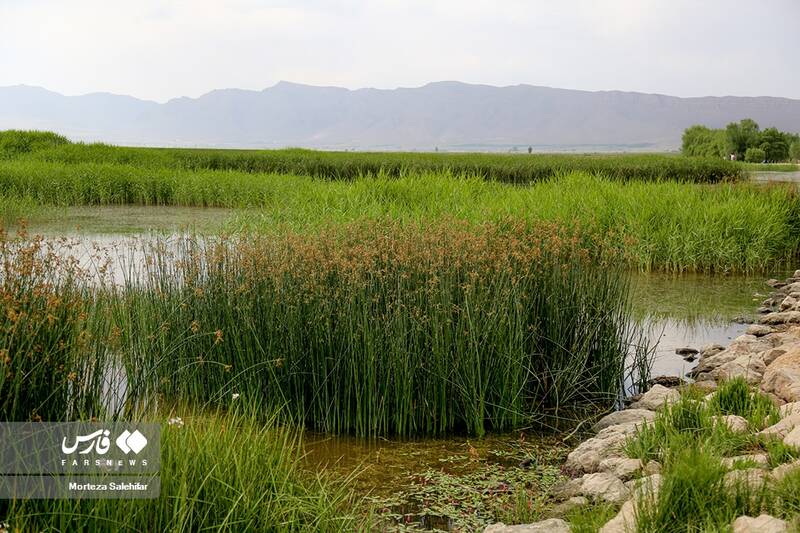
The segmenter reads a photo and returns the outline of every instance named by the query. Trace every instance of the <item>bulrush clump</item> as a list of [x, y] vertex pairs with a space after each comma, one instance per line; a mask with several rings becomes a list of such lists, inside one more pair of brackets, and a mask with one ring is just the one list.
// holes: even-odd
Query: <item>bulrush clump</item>
[[174, 401], [226, 401], [234, 392], [265, 407], [286, 407], [299, 421], [312, 428], [363, 435], [417, 435], [463, 431], [476, 434], [538, 422], [550, 424], [584, 406], [610, 403], [619, 391], [631, 340], [628, 325], [628, 281], [615, 265], [614, 254], [583, 247], [573, 231], [555, 225], [506, 222], [476, 225], [447, 220], [435, 223], [359, 222], [326, 228], [314, 234], [287, 233], [229, 238], [185, 237], [165, 248], [160, 242], [147, 245], [148, 264], [116, 294], [113, 314], [130, 374], [149, 376], [130, 390], [150, 392]]
[[89, 354], [96, 348], [89, 328], [85, 276], [75, 261], [57, 253], [56, 248], [66, 244], [58, 241], [45, 241], [41, 236], [29, 237], [23, 227], [13, 238], [0, 228], [0, 421], [61, 420], [92, 411], [100, 388], [98, 373], [92, 370], [98, 362]]

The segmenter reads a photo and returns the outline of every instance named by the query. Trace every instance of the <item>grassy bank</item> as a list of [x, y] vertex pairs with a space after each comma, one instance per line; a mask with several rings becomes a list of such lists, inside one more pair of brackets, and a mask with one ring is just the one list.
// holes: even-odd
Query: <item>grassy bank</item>
[[762, 453], [767, 456], [770, 469], [800, 457], [800, 451], [784, 444], [781, 440], [747, 433], [735, 433], [724, 424], [715, 422], [714, 416], [737, 415], [746, 419], [751, 431], [760, 430], [778, 421], [780, 413], [769, 398], [751, 389], [741, 378], [722, 383], [711, 401], [701, 401], [702, 395], [684, 394], [681, 401], [658, 414], [654, 422], [629, 439], [625, 447], [629, 456], [644, 460], [657, 460], [663, 464], [663, 480], [656, 502], [644, 497], [637, 506], [637, 531], [647, 532], [712, 531], [727, 531], [735, 518], [742, 515], [755, 516], [765, 513], [788, 520], [796, 528], [800, 523], [800, 471], [795, 471], [778, 480], [767, 479], [763, 484], [734, 483], [724, 478], [729, 471], [758, 467], [754, 462], [743, 459], [726, 467], [721, 461], [725, 457]]
[[27, 150], [16, 150], [5, 157], [20, 157], [28, 160], [60, 164], [119, 164], [141, 168], [199, 171], [216, 170], [255, 173], [297, 174], [329, 179], [353, 179], [367, 175], [382, 175], [390, 177], [422, 173], [441, 173], [464, 174], [507, 183], [529, 183], [576, 171], [602, 175], [619, 180], [671, 180], [708, 183], [744, 177], [743, 169], [734, 163], [716, 158], [688, 158], [670, 155], [644, 154], [569, 155], [563, 154], [513, 154], [365, 152], [329, 152], [301, 149], [263, 150], [240, 150], [118, 147], [100, 144], [40, 143]]

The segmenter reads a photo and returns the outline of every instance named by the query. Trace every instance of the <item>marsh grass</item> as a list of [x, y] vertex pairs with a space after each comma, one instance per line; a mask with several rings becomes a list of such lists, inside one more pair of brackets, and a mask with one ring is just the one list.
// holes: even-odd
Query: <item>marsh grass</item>
[[128, 354], [130, 368], [148, 379], [149, 387], [165, 397], [211, 402], [234, 393], [287, 407], [297, 419], [313, 429], [362, 435], [421, 435], [463, 431], [478, 435], [534, 423], [554, 424], [575, 408], [608, 404], [617, 396], [633, 336], [628, 327], [628, 278], [610, 264], [597, 269], [590, 251], [558, 228], [486, 225], [476, 228], [454, 222], [411, 226], [360, 224], [332, 229], [314, 236], [291, 234], [277, 239], [257, 236], [215, 241], [190, 237], [176, 242], [171, 252], [158, 243], [148, 250], [149, 264], [124, 291], [113, 314], [122, 353]]
[[301, 470], [298, 433], [283, 426], [279, 418], [232, 406], [227, 411], [207, 411], [188, 408], [176, 411], [181, 415], [181, 425], [163, 422], [161, 445], [161, 496], [154, 500], [94, 500], [0, 501], [0, 514], [13, 531], [161, 531], [165, 532], [214, 531], [354, 531], [365, 525], [363, 516], [357, 518], [350, 510], [359, 506], [350, 489], [350, 480], [339, 480], [336, 484], [324, 477], [311, 475]]
[[69, 165], [28, 161], [0, 162], [0, 195], [10, 207], [19, 202], [10, 217], [14, 218], [28, 206], [125, 205], [226, 207], [244, 210], [229, 229], [273, 233], [283, 228], [314, 233], [325, 226], [364, 220], [394, 220], [407, 223], [456, 219], [475, 224], [513, 219], [528, 223], [549, 222], [582, 230], [584, 242], [597, 241], [596, 248], [611, 240], [619, 250], [625, 250], [627, 264], [640, 270], [741, 272], [755, 272], [796, 259], [800, 240], [800, 201], [795, 188], [789, 185], [718, 184], [704, 185], [670, 182], [625, 182], [578, 172], [523, 186], [514, 186], [445, 171], [392, 177], [380, 174], [342, 181], [319, 180], [306, 176], [259, 174], [227, 171], [166, 169], [90, 163]]
[[521, 155], [469, 153], [338, 152], [330, 152], [300, 149], [268, 150], [242, 150], [118, 147], [100, 144], [83, 144], [77, 143], [46, 147], [26, 155], [26, 159], [64, 164], [93, 163], [111, 163], [151, 169], [167, 169], [196, 171], [213, 170], [255, 173], [297, 174], [328, 179], [345, 180], [370, 175], [382, 175], [394, 178], [417, 173], [440, 173], [465, 174], [506, 183], [531, 183], [574, 171], [601, 174], [617, 180], [675, 180], [687, 182], [709, 183], [744, 177], [742, 167], [734, 163], [716, 158], [689, 158], [659, 154], [603, 154], [581, 155], [549, 154]]
[[53, 243], [47, 243], [40, 237], [28, 238], [24, 231], [13, 239], [0, 230], [0, 421], [54, 420], [64, 420], [68, 417], [90, 417], [98, 414], [103, 382], [102, 359], [103, 348], [97, 341], [92, 317], [95, 313], [82, 270], [74, 262], [57, 254]]

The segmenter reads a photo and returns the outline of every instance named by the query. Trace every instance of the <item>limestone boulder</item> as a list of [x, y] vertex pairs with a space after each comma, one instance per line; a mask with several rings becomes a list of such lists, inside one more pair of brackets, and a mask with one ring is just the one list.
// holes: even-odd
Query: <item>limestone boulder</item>
[[772, 470], [772, 476], [776, 481], [780, 481], [789, 474], [800, 471], [800, 459], [799, 459], [792, 462], [783, 464], [778, 466]]
[[723, 458], [721, 462], [727, 468], [733, 468], [738, 463], [744, 463], [753, 464], [760, 468], [767, 468], [769, 465], [769, 457], [765, 454], [751, 454], [749, 455], [742, 455], [731, 457]]
[[630, 406], [633, 409], [643, 409], [653, 411], [660, 409], [666, 405], [672, 404], [676, 402], [680, 399], [680, 393], [676, 390], [659, 385], [654, 385], [636, 402]]
[[600, 462], [599, 467], [599, 471], [611, 474], [623, 481], [629, 480], [636, 474], [643, 470], [643, 465], [641, 460], [637, 459], [622, 457], [611, 457]]
[[761, 388], [765, 392], [772, 393], [788, 402], [793, 402], [800, 401], [800, 347], [796, 347], [781, 355], [769, 365], [764, 373]]
[[767, 325], [761, 324], [752, 324], [746, 329], [745, 333], [757, 337], [762, 337], [770, 334], [776, 331], [773, 327]]
[[484, 529], [484, 533], [569, 533], [571, 530], [569, 524], [561, 519], [554, 518], [530, 524], [512, 525], [506, 525], [502, 523], [491, 524]]
[[760, 323], [763, 324], [770, 325], [793, 324], [800, 323], [800, 311], [783, 311], [779, 312], [775, 312], [769, 313], [760, 318]]
[[623, 457], [622, 447], [628, 436], [633, 435], [642, 424], [632, 423], [620, 424], [609, 426], [601, 430], [595, 437], [588, 439], [576, 447], [568, 456], [563, 469], [569, 474], [574, 475], [597, 472], [602, 460], [612, 457]]
[[712, 417], [712, 423], [717, 424], [723, 424], [729, 428], [733, 433], [745, 433], [748, 429], [748, 423], [746, 419], [737, 415], [724, 415], [722, 416], [716, 416]]
[[630, 495], [629, 490], [619, 478], [607, 472], [598, 472], [584, 475], [582, 479], [581, 494], [591, 500], [596, 501], [603, 501], [616, 504], [621, 503], [628, 499]]
[[788, 526], [786, 522], [766, 514], [762, 514], [756, 518], [752, 518], [747, 516], [742, 516], [736, 519], [733, 524], [733, 533], [784, 533], [788, 531]]
[[762, 352], [754, 353], [744, 354], [712, 370], [710, 373], [714, 379], [722, 381], [737, 378], [744, 378], [749, 384], [758, 384], [762, 379], [767, 367], [764, 362]]
[[783, 441], [785, 445], [796, 448], [796, 449], [800, 450], [800, 427], [796, 427], [787, 434]]
[[783, 439], [794, 429], [800, 425], [800, 414], [789, 414], [774, 425], [768, 427], [759, 432], [758, 435], [778, 438]]
[[651, 422], [655, 417], [655, 412], [650, 410], [642, 409], [627, 409], [616, 411], [609, 414], [600, 419], [592, 428], [596, 433], [610, 426], [638, 422]]
[[758, 491], [769, 480], [770, 473], [763, 469], [759, 468], [747, 468], [749, 469], [734, 470], [725, 474], [724, 479], [725, 486], [732, 489], [738, 487], [747, 488], [753, 491]]
[[793, 414], [800, 414], [800, 402], [792, 402], [781, 406], [779, 409], [781, 418], [785, 418]]

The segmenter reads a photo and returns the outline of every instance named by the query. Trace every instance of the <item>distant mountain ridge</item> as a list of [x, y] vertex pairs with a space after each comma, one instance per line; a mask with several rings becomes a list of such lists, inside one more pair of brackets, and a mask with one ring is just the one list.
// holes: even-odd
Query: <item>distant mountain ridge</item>
[[277, 147], [294, 146], [328, 149], [393, 150], [471, 150], [502, 151], [533, 146], [538, 150], [571, 151], [678, 150], [683, 129], [697, 123], [716, 128], [743, 118], [753, 118], [763, 127], [774, 126], [783, 131], [800, 132], [800, 100], [772, 97], [711, 97], [683, 98], [654, 94], [614, 91], [591, 92], [526, 85], [499, 87], [452, 82], [437, 82], [414, 88], [352, 90], [282, 82], [261, 91], [234, 89], [215, 90], [197, 98], [182, 97], [161, 103], [105, 93], [65, 96], [42, 88], [26, 86], [0, 87], [0, 129], [43, 129], [57, 131], [75, 140], [100, 141], [118, 144], [162, 146]]

